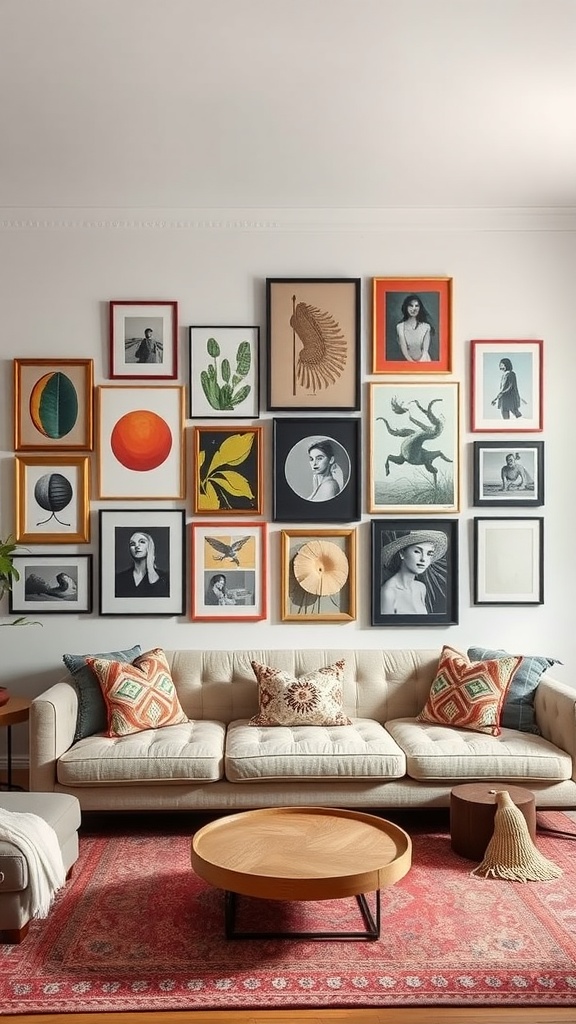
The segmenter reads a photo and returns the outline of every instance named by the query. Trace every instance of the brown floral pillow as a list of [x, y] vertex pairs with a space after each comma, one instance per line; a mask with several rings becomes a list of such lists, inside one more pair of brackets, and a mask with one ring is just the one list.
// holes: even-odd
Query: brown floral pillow
[[351, 720], [343, 713], [342, 706], [343, 697], [342, 685], [345, 661], [341, 660], [334, 664], [308, 673], [298, 678], [285, 671], [269, 667], [256, 662], [251, 662], [258, 683], [259, 701], [259, 713], [249, 721], [252, 726], [292, 726], [297, 725], [320, 726], [339, 726], [351, 724]]

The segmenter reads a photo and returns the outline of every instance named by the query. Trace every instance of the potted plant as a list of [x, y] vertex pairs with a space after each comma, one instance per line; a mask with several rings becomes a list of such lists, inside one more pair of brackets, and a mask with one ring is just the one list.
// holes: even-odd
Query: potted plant
[[[20, 575], [13, 563], [13, 555], [16, 549], [16, 545], [10, 536], [4, 541], [0, 540], [0, 599], [12, 589], [13, 581], [19, 581]], [[10, 626], [40, 624], [37, 622], [33, 622], [25, 617], [20, 617], [9, 622], [0, 623], [0, 625], [12, 625]], [[6, 703], [9, 698], [9, 691], [5, 688], [0, 686], [0, 706]]]

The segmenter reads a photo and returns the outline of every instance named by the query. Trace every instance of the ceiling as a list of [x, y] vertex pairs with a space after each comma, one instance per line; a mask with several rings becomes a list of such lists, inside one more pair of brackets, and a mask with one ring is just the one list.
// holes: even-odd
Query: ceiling
[[0, 0], [0, 207], [292, 208], [313, 207], [576, 207], [576, 2], [570, 0], [39, 0]]

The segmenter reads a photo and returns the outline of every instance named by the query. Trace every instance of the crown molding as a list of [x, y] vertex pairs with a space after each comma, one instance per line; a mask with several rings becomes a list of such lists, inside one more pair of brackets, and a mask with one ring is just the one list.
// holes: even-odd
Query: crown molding
[[104, 230], [108, 231], [133, 230], [208, 232], [265, 232], [336, 231], [365, 232], [424, 231], [465, 232], [556, 231], [567, 232], [576, 231], [576, 207], [502, 208], [442, 208], [438, 207], [406, 208], [174, 208], [82, 208], [46, 207], [42, 208], [0, 207], [0, 231]]

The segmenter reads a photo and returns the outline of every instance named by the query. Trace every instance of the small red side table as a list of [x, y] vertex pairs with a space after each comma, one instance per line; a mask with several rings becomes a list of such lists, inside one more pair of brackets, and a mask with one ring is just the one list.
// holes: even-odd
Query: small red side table
[[0, 707], [0, 727], [7, 727], [7, 784], [0, 784], [0, 790], [9, 791], [23, 790], [23, 787], [12, 784], [12, 738], [11, 733], [12, 725], [28, 721], [30, 708], [32, 702], [30, 699], [22, 697], [10, 697], [7, 703]]
[[497, 807], [496, 791], [507, 790], [515, 806], [521, 811], [526, 821], [530, 835], [533, 841], [536, 835], [536, 818], [535, 797], [533, 792], [523, 787], [511, 785], [497, 781], [484, 783], [473, 783], [459, 785], [452, 789], [450, 799], [450, 828], [452, 849], [460, 855], [469, 859], [481, 861], [494, 832], [494, 820]]

